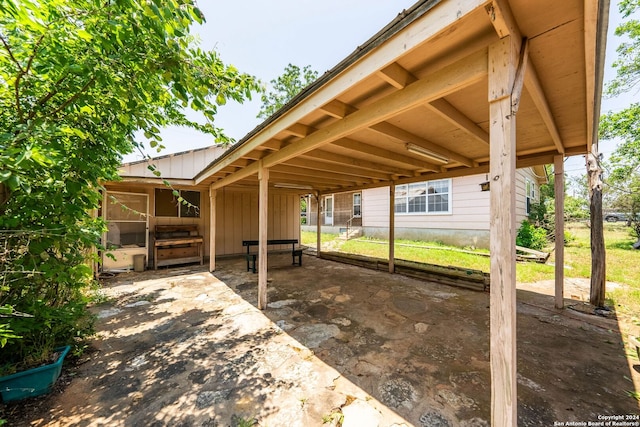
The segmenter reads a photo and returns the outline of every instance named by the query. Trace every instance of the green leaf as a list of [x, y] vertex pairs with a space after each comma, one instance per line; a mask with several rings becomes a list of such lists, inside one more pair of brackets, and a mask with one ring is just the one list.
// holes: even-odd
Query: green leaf
[[85, 30], [84, 29], [80, 29], [77, 33], [79, 37], [86, 41], [91, 41], [93, 38], [93, 36]]

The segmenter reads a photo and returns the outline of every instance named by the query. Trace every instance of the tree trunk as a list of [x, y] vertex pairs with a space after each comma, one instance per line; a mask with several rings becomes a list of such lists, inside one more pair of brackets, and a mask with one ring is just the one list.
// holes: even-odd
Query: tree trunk
[[587, 169], [589, 185], [590, 201], [590, 214], [591, 224], [590, 233], [591, 239], [591, 251], [592, 263], [591, 274], [590, 303], [598, 308], [604, 306], [606, 287], [606, 258], [603, 227], [602, 198], [602, 182], [601, 177], [602, 171], [600, 167], [598, 159], [597, 146], [594, 145], [591, 153], [587, 154]]

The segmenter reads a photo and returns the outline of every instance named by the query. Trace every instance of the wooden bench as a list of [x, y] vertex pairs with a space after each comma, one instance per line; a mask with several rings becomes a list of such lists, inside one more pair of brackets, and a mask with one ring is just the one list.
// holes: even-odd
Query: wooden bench
[[154, 269], [163, 266], [199, 262], [201, 266], [203, 263], [203, 237], [198, 234], [198, 225], [158, 225], [155, 227], [154, 240]]
[[[302, 248], [295, 248], [298, 243], [298, 239], [272, 239], [267, 241], [267, 245], [285, 245], [292, 244], [292, 265], [302, 266]], [[250, 247], [259, 245], [259, 240], [243, 240], [242, 244], [248, 248], [245, 257], [247, 264], [247, 270], [256, 273], [256, 261], [259, 254], [250, 252]]]

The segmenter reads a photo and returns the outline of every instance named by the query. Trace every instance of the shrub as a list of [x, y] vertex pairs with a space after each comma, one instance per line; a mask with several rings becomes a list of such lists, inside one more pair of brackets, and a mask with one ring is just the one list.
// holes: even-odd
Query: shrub
[[[0, 352], [0, 375], [6, 375], [16, 371], [46, 363], [56, 347], [78, 344], [93, 331], [93, 318], [87, 310], [87, 291], [93, 282], [93, 273], [87, 263], [90, 259], [87, 250], [101, 228], [98, 222], [94, 233], [88, 232], [89, 223], [83, 223], [82, 230], [68, 225], [66, 232], [43, 230], [0, 233], [0, 246], [3, 250], [0, 254], [0, 304], [8, 308], [2, 323], [0, 336], [3, 346]], [[1, 226], [8, 216], [0, 219]]]
[[517, 233], [516, 240], [516, 245], [536, 250], [541, 250], [546, 247], [548, 242], [547, 237], [547, 232], [545, 228], [535, 226], [525, 219], [522, 223]]

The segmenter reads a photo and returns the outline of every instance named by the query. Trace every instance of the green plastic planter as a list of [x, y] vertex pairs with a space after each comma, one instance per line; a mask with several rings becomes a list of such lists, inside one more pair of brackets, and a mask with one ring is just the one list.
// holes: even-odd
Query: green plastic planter
[[54, 350], [61, 353], [55, 363], [42, 366], [13, 374], [8, 376], [0, 377], [0, 394], [4, 403], [15, 401], [48, 393], [53, 385], [60, 375], [64, 359], [70, 350], [70, 346], [64, 346]]

